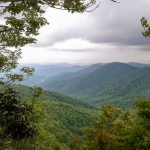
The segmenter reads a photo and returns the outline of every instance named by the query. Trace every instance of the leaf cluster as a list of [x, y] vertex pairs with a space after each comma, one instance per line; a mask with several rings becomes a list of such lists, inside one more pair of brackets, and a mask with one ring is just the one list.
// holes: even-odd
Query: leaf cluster
[[145, 38], [150, 38], [150, 24], [149, 24], [147, 19], [144, 17], [142, 17], [141, 21], [142, 27], [143, 25], [144, 31], [142, 33]]
[[136, 110], [134, 111], [124, 111], [111, 105], [107, 105], [103, 106], [99, 118], [97, 118], [93, 124], [93, 127], [88, 129], [87, 132], [87, 137], [85, 146], [87, 150], [110, 150], [108, 149], [116, 150], [135, 149], [139, 149], [148, 150], [150, 145], [150, 110], [150, 101], [148, 100], [141, 100], [141, 99], [136, 101]]
[[0, 135], [1, 139], [0, 140], [1, 142], [6, 139], [10, 139], [12, 142], [13, 143], [15, 141], [20, 141], [25, 139], [32, 138], [37, 132], [36, 126], [35, 126], [30, 122], [30, 118], [33, 110], [31, 105], [22, 102], [22, 101], [20, 97], [17, 92], [15, 92], [12, 88], [8, 88], [0, 92], [0, 131]]

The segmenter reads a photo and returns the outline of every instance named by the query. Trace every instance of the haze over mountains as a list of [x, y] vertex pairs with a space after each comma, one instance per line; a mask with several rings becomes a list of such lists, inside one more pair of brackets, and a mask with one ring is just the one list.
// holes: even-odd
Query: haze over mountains
[[34, 65], [36, 70], [34, 76], [27, 80], [23, 82], [23, 84], [30, 85], [38, 85], [43, 87], [44, 89], [61, 93], [70, 96], [80, 99], [85, 102], [87, 102], [95, 106], [98, 106], [103, 103], [111, 102], [117, 105], [125, 107], [127, 106], [131, 106], [134, 100], [139, 96], [150, 97], [150, 65], [146, 64], [134, 63], [132, 62], [127, 64], [123, 63], [116, 62], [112, 63], [105, 64], [101, 63], [97, 64], [82, 66], [67, 64], [62, 64], [40, 65]]

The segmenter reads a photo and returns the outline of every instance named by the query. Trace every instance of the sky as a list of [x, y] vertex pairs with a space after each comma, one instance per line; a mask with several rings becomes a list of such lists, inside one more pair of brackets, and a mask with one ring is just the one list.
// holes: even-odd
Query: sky
[[[150, 21], [150, 0], [117, 0], [121, 3], [114, 3], [109, 0], [101, 0], [101, 1], [100, 5], [97, 9], [92, 12], [78, 13], [73, 14], [66, 11], [51, 9], [53, 8], [46, 8], [46, 12], [44, 16], [50, 24], [45, 26], [40, 29], [40, 34], [37, 38], [38, 40], [37, 44], [25, 46], [22, 50], [22, 58], [19, 63], [34, 63], [38, 64], [53, 63], [61, 63], [84, 64], [104, 63], [120, 61], [121, 62], [131, 62], [150, 63], [150, 40], [144, 38], [141, 33], [143, 29], [141, 25], [140, 20], [142, 16], [146, 17]], [[97, 1], [98, 4], [100, 1]]]

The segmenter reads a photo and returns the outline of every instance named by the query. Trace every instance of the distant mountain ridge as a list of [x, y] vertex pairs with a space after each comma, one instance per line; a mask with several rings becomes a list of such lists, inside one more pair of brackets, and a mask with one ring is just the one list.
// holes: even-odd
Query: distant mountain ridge
[[145, 64], [133, 62], [129, 62], [128, 64], [133, 66], [142, 68], [145, 67], [150, 67], [150, 64]]
[[133, 67], [126, 64], [120, 63], [110, 63], [112, 64], [107, 64], [102, 67], [99, 68], [91, 72], [86, 73], [74, 78], [69, 80], [65, 80], [56, 82], [51, 86], [49, 86], [50, 90], [56, 90], [60, 92], [65, 92], [63, 93], [68, 94], [68, 91], [72, 91], [71, 93], [76, 95], [78, 93], [76, 92], [81, 92], [81, 91], [89, 88], [90, 87], [99, 85], [102, 86], [105, 81], [113, 79], [120, 77], [118, 76], [124, 75], [124, 73], [128, 73], [138, 69], [138, 68]]
[[[115, 63], [103, 64], [97, 64], [86, 66], [74, 66], [60, 69], [58, 74], [47, 78], [42, 79], [40, 83], [38, 84], [48, 90], [59, 92], [66, 95], [81, 99], [86, 102], [88, 102], [92, 104], [97, 106], [105, 102], [112, 102], [118, 105], [124, 105], [125, 103], [128, 105], [132, 105], [134, 99], [140, 95], [145, 97], [150, 96], [150, 69], [149, 65], [145, 64], [130, 63], [128, 64], [117, 62], [113, 62]], [[57, 69], [59, 68], [58, 66]]]

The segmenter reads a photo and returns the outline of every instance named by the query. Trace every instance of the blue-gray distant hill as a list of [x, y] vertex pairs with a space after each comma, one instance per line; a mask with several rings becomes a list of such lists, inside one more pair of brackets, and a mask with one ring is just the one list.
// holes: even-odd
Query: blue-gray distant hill
[[29, 66], [35, 68], [35, 71], [33, 76], [29, 78], [24, 81], [23, 80], [23, 84], [31, 86], [34, 85], [40, 85], [49, 82], [53, 81], [60, 78], [60, 77], [62, 78], [67, 76], [65, 75], [69, 76], [73, 73], [81, 70], [86, 68], [88, 66], [82, 66], [67, 64], [25, 64], [21, 66]]
[[145, 64], [133, 62], [129, 62], [128, 64], [133, 66], [142, 68], [146, 67], [150, 67], [150, 64]]

